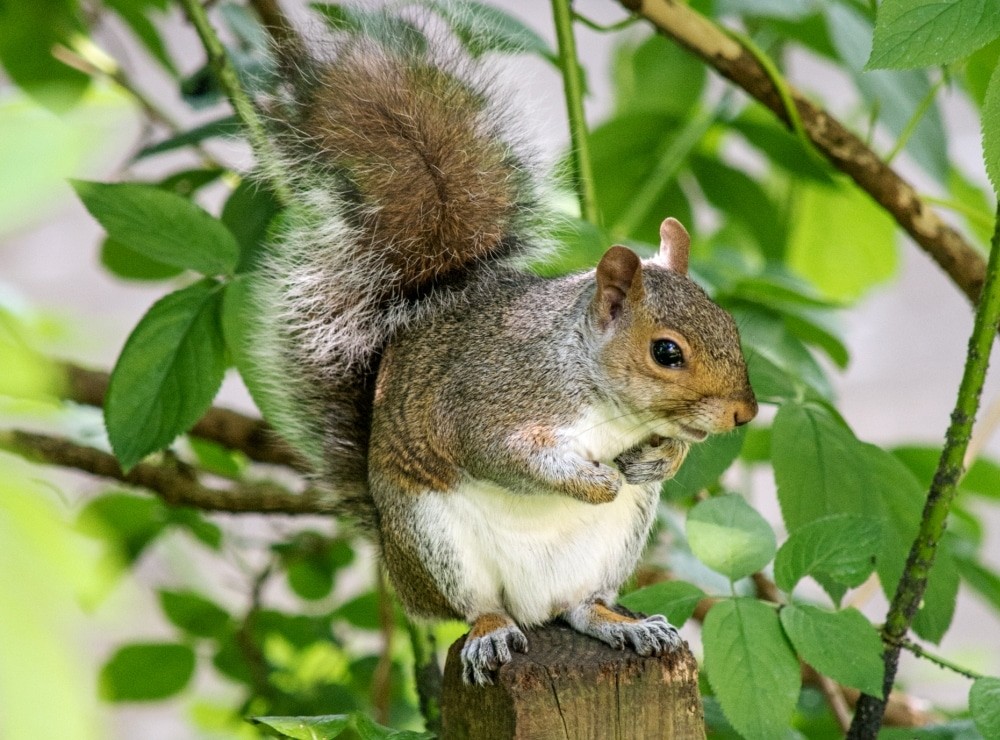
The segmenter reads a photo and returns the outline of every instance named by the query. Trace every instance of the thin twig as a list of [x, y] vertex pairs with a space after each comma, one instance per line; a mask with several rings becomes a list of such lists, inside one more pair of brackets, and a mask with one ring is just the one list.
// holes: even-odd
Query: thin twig
[[[927, 497], [918, 534], [912, 546], [902, 575], [891, 603], [883, 629], [885, 673], [883, 695], [887, 697], [895, 681], [901, 647], [925, 592], [929, 575], [959, 481], [963, 473], [964, 459], [978, 407], [997, 325], [1000, 320], [1000, 202], [997, 203], [997, 216], [983, 291], [976, 311], [973, 331], [969, 341], [965, 367], [940, 460]], [[862, 695], [848, 737], [857, 740], [875, 737], [881, 724], [885, 705], [885, 698]]]
[[392, 656], [396, 626], [393, 601], [383, 572], [379, 569], [376, 578], [378, 605], [379, 630], [382, 637], [382, 648], [372, 678], [371, 689], [372, 703], [376, 720], [384, 724], [388, 724], [391, 702]]
[[333, 514], [338, 510], [333, 503], [313, 490], [297, 494], [271, 482], [245, 483], [222, 489], [203, 486], [188, 466], [168, 463], [141, 462], [124, 473], [114, 456], [109, 453], [52, 436], [17, 430], [0, 431], [0, 448], [36, 463], [76, 469], [101, 477], [148, 489], [172, 506], [188, 506], [207, 511], [238, 513]]
[[902, 648], [907, 650], [917, 657], [925, 659], [941, 667], [973, 680], [982, 678], [983, 674], [971, 670], [935, 654], [929, 652], [917, 643], [909, 639], [903, 639], [897, 644]]

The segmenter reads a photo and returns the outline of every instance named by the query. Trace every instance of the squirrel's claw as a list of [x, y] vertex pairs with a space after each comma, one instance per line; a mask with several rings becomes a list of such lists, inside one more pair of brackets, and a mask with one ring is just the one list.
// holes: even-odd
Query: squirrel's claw
[[493, 674], [503, 665], [509, 662], [512, 658], [511, 650], [522, 653], [527, 652], [528, 644], [527, 638], [517, 625], [503, 617], [501, 625], [484, 632], [481, 625], [486, 618], [481, 617], [470, 632], [460, 654], [464, 683], [475, 685], [491, 685], [493, 681]]
[[580, 605], [563, 615], [571, 626], [578, 631], [596, 638], [619, 650], [629, 646], [641, 657], [660, 655], [678, 648], [683, 641], [676, 629], [662, 615], [642, 616], [631, 616], [621, 613], [599, 602], [593, 602]]

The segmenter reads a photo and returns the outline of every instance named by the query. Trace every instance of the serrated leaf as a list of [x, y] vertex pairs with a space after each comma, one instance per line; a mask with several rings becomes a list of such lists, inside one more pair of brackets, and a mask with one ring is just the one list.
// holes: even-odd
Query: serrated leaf
[[147, 281], [154, 281], [163, 280], [175, 277], [183, 272], [183, 268], [168, 264], [152, 259], [137, 251], [111, 238], [106, 238], [102, 244], [100, 251], [100, 262], [109, 271], [119, 277], [130, 280]]
[[230, 615], [218, 605], [202, 596], [190, 591], [178, 591], [162, 590], [158, 593], [161, 609], [172, 624], [191, 635], [209, 638], [219, 636], [230, 623]]
[[969, 706], [977, 729], [987, 738], [1000, 737], [1000, 678], [988, 677], [981, 677], [974, 682], [969, 692]]
[[725, 495], [703, 501], [694, 507], [688, 514], [686, 529], [689, 544], [696, 557], [711, 568], [733, 580], [748, 576], [764, 567], [774, 555], [776, 550], [775, 534], [766, 520], [740, 497], [735, 495]]
[[860, 612], [852, 608], [836, 612], [829, 612], [810, 605], [788, 605], [781, 609], [780, 620], [787, 636], [803, 660], [823, 674], [872, 696], [881, 697], [884, 669], [882, 656], [883, 646], [876, 630]]
[[687, 458], [675, 477], [664, 484], [664, 494], [671, 498], [694, 496], [707, 486], [717, 481], [739, 455], [746, 435], [746, 427], [742, 427], [729, 434], [716, 435], [699, 444], [692, 446]]
[[872, 476], [865, 462], [864, 445], [824, 407], [817, 404], [785, 403], [779, 410], [773, 422], [771, 452], [783, 518], [788, 529], [793, 531], [824, 516], [846, 513], [863, 513], [871, 496]]
[[796, 273], [809, 281], [824, 295], [836, 301], [854, 301], [870, 289], [894, 275], [898, 267], [898, 252], [894, 223], [889, 216], [855, 186], [839, 183], [833, 186], [808, 183], [798, 187], [787, 249], [788, 266]]
[[873, 48], [867, 69], [890, 68], [913, 68], [944, 64], [966, 57], [1000, 35], [1000, 14], [992, 0], [883, 0], [877, 13]]
[[286, 717], [270, 716], [254, 717], [251, 721], [256, 724], [263, 725], [287, 737], [297, 740], [329, 740], [337, 737], [351, 724], [351, 715], [327, 715], [308, 717]]
[[648, 614], [662, 614], [673, 626], [680, 627], [691, 617], [698, 603], [705, 595], [703, 591], [692, 584], [682, 581], [665, 581], [636, 590], [620, 598], [619, 603], [632, 610]]
[[780, 626], [778, 615], [774, 609], [754, 599], [741, 598], [718, 602], [707, 614], [702, 631], [705, 659], [705, 669], [710, 683], [727, 719], [739, 733], [750, 740], [769, 740], [785, 736], [799, 693], [801, 678], [799, 663]]
[[76, 180], [71, 183], [87, 209], [106, 230], [110, 238], [154, 260], [174, 266], [197, 271], [209, 276], [232, 273], [236, 267], [239, 249], [235, 237], [224, 225], [191, 201], [153, 185], [134, 183], [119, 183], [109, 184]]
[[774, 568], [775, 583], [784, 591], [790, 592], [801, 579], [809, 575], [818, 574], [825, 576], [844, 586], [853, 587], [860, 585], [875, 568], [875, 555], [880, 551], [882, 528], [878, 520], [867, 517], [841, 514], [819, 518], [796, 529], [777, 552]]
[[119, 648], [101, 670], [99, 680], [102, 699], [112, 702], [160, 700], [176, 694], [186, 686], [194, 673], [195, 655], [189, 646], [171, 643], [134, 643]]
[[212, 401], [221, 383], [227, 363], [220, 325], [221, 285], [213, 280], [203, 280], [188, 287], [165, 296], [148, 311], [130, 335], [111, 375], [105, 407], [105, 419], [111, 444], [123, 468], [130, 468], [145, 456], [164, 447], [195, 423]]
[[[983, 147], [986, 170], [995, 192], [1000, 196], [1000, 64], [998, 64], [990, 79], [984, 100], [981, 119], [983, 132]], [[994, 14], [1000, 18], [1000, 13]]]

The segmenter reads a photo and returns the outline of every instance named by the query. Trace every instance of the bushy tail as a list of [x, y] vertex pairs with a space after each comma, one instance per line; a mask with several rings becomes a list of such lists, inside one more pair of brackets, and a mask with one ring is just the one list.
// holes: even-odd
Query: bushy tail
[[460, 285], [470, 274], [523, 258], [543, 241], [534, 158], [519, 141], [504, 98], [473, 62], [442, 44], [380, 41], [379, 35], [356, 32], [334, 40], [329, 59], [297, 59], [289, 100], [268, 105], [297, 201], [257, 278], [259, 305], [258, 363], [267, 388], [264, 412], [281, 433], [313, 463], [322, 481], [366, 519], [367, 497], [367, 450], [374, 379], [381, 351], [394, 332], [443, 301], [460, 299]]

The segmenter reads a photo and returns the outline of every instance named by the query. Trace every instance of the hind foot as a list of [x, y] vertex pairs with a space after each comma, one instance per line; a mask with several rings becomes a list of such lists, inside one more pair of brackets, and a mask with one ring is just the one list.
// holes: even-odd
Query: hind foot
[[528, 645], [527, 638], [518, 626], [506, 615], [498, 613], [489, 613], [480, 616], [475, 620], [460, 654], [464, 681], [468, 684], [477, 685], [489, 685], [493, 683], [493, 676], [500, 667], [511, 660], [511, 650], [522, 653], [527, 652]]
[[683, 644], [682, 639], [675, 628], [662, 615], [654, 615], [646, 617], [630, 616], [617, 612], [600, 602], [595, 601], [581, 604], [563, 614], [564, 619], [577, 631], [596, 638], [617, 649], [623, 649], [629, 645], [639, 656], [656, 656], [675, 650]]

